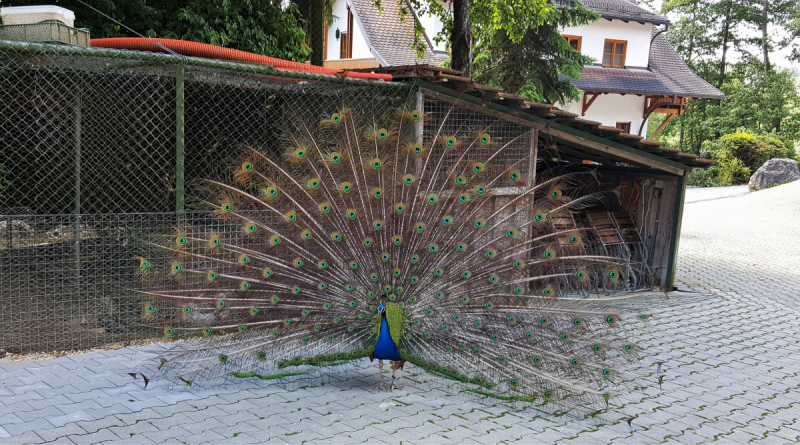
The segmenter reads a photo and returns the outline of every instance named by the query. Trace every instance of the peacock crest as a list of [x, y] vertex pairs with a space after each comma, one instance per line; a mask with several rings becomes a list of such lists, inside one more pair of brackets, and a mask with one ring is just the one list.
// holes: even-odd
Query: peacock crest
[[402, 110], [385, 119], [344, 107], [317, 122], [294, 122], [281, 157], [252, 147], [233, 163], [233, 173], [228, 180], [207, 180], [196, 199], [217, 218], [217, 230], [187, 222], [155, 244], [167, 258], [162, 262], [139, 256], [146, 323], [162, 326], [166, 335], [187, 336], [187, 340], [171, 344], [161, 357], [159, 371], [183, 383], [252, 376], [279, 377], [363, 358], [390, 359], [393, 372], [407, 362], [441, 378], [463, 382], [465, 390], [516, 401], [573, 405], [603, 404], [625, 388], [625, 366], [636, 358], [635, 331], [648, 316], [635, 315], [621, 306], [584, 298], [592, 292], [609, 293], [625, 287], [628, 271], [625, 258], [596, 250], [587, 241], [593, 228], [576, 214], [602, 205], [609, 191], [591, 170], [558, 167], [533, 174], [528, 133], [495, 138], [490, 127], [453, 120], [450, 111], [429, 120], [420, 110]]

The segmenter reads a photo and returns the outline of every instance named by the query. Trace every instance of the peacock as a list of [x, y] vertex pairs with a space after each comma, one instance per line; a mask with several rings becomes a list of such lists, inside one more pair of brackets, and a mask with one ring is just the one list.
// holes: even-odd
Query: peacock
[[183, 340], [167, 344], [156, 365], [162, 376], [187, 385], [249, 377], [278, 380], [312, 370], [323, 373], [362, 360], [378, 360], [380, 390], [398, 390], [398, 371], [410, 364], [467, 392], [524, 403], [580, 407], [603, 406], [630, 386], [629, 366], [637, 360], [636, 335], [650, 317], [603, 296], [627, 288], [630, 259], [597, 249], [593, 229], [579, 214], [605, 206], [614, 189], [600, 181], [598, 172], [584, 166], [541, 167], [534, 177], [528, 133], [493, 138], [492, 125], [454, 119], [455, 106], [434, 117], [406, 106], [382, 117], [342, 105], [329, 115], [294, 122], [281, 143], [282, 156], [259, 147], [245, 146], [226, 179], [208, 179], [194, 196], [199, 206], [213, 211], [215, 226], [184, 222], [152, 243], [162, 256], [138, 257], [145, 322]]

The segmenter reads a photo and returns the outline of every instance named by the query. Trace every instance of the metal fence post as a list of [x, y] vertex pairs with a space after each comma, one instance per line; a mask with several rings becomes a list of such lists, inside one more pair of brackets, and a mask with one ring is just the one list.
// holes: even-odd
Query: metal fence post
[[81, 214], [81, 152], [82, 136], [81, 132], [82, 118], [82, 85], [78, 84], [75, 94], [74, 113], [74, 138], [75, 149], [74, 172], [75, 179], [74, 202], [74, 211], [75, 219], [73, 231], [75, 270], [75, 276], [79, 287], [80, 285], [80, 236]]
[[185, 69], [185, 65], [181, 64], [177, 65], [176, 80], [176, 175], [176, 183], [175, 187], [176, 197], [176, 210], [178, 214], [179, 223], [183, 223], [183, 213], [185, 205], [185, 111], [184, 103], [185, 97], [185, 84], [184, 79]]

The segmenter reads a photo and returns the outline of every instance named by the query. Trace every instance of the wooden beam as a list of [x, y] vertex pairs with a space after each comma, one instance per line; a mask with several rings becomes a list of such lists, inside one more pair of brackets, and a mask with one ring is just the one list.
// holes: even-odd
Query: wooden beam
[[657, 128], [652, 135], [651, 135], [646, 139], [650, 140], [653, 140], [666, 126], [675, 116], [677, 114], [668, 114], [668, 115], [664, 120]]
[[692, 168], [677, 162], [627, 146], [623, 144], [527, 113], [523, 113], [492, 102], [487, 102], [470, 96], [466, 96], [438, 85], [425, 81], [417, 81], [421, 91], [425, 96], [453, 104], [517, 124], [539, 129], [543, 133], [581, 147], [590, 153], [608, 155], [634, 165], [650, 167], [676, 175], [682, 176], [684, 172]]
[[[586, 112], [600, 94], [601, 93], [594, 93], [584, 92], [583, 99], [582, 111], [581, 116], [585, 116]], [[591, 94], [592, 95], [591, 99], [590, 99], [587, 104], [587, 96]]]
[[665, 292], [672, 291], [674, 284], [680, 235], [681, 233], [681, 227], [684, 205], [685, 207], [686, 181], [686, 176], [679, 176], [674, 206], [672, 225], [670, 235], [670, 247], [666, 273], [664, 278], [662, 288]]

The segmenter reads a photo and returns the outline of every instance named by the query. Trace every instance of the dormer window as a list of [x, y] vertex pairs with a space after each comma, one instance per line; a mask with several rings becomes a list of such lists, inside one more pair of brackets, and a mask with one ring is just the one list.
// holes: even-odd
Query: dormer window
[[623, 68], [625, 65], [625, 58], [627, 43], [626, 41], [616, 40], [609, 40], [605, 40], [602, 66], [608, 67]]
[[563, 36], [567, 41], [569, 45], [573, 48], [573, 50], [580, 52], [581, 46], [581, 38], [582, 37], [578, 36], [563, 35]]

